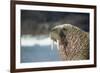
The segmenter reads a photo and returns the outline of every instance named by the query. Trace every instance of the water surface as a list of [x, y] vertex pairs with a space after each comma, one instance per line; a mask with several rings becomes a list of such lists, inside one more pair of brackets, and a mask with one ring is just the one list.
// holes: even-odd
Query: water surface
[[53, 49], [51, 49], [51, 45], [52, 43], [50, 39], [47, 35], [43, 35], [41, 36], [22, 36], [21, 39], [21, 61], [22, 63], [33, 62], [40, 62], [55, 61], [60, 61], [60, 57], [59, 57], [56, 45], [53, 46]]

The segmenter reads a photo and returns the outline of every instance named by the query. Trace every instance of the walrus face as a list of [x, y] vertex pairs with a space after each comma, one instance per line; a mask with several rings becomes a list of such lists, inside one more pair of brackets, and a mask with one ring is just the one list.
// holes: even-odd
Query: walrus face
[[51, 30], [50, 35], [51, 39], [55, 41], [56, 43], [58, 39], [59, 41], [61, 38], [67, 36], [65, 34], [67, 30], [65, 26], [66, 25], [60, 25], [56, 26]]

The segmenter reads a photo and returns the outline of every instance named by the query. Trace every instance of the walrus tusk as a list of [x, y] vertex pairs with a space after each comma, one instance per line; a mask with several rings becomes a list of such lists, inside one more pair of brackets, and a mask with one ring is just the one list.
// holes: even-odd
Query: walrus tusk
[[53, 50], [54, 46], [54, 42], [55, 41], [51, 40], [51, 50]]
[[57, 48], [59, 51], [59, 40], [57, 40]]

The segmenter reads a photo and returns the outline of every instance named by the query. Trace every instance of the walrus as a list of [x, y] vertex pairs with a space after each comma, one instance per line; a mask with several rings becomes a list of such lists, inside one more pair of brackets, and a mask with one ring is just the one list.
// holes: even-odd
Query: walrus
[[73, 25], [69, 24], [61, 24], [63, 25], [58, 25], [52, 28], [51, 32], [50, 33], [50, 38], [57, 43], [57, 47], [59, 52], [59, 54], [62, 60], [85, 60], [89, 59], [89, 33], [84, 31], [81, 29]]

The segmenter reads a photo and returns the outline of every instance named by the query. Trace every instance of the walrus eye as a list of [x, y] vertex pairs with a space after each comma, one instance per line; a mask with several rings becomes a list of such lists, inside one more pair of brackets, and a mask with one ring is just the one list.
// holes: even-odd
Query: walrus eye
[[61, 38], [66, 36], [65, 35], [63, 32], [64, 31], [60, 31], [60, 36]]
[[64, 28], [62, 29], [66, 31], [68, 29]]

